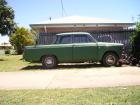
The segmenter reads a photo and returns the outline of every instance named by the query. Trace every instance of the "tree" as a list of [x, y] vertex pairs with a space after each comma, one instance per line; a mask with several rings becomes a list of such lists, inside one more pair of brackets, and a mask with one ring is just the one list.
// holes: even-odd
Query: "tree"
[[9, 6], [8, 6], [6, 1], [4, 0], [0, 0], [0, 34], [3, 35], [10, 35], [14, 30], [15, 23], [14, 20], [14, 10]]
[[135, 64], [140, 63], [140, 22], [137, 22], [136, 25], [136, 29], [135, 30], [130, 37], [130, 41], [132, 45], [132, 51], [131, 54], [132, 56], [131, 59], [132, 57], [131, 61], [133, 65], [137, 65]]
[[14, 47], [17, 53], [18, 54], [22, 54], [23, 52], [24, 46], [31, 45], [35, 44], [35, 33], [33, 33], [33, 32], [28, 30], [28, 29], [21, 27], [17, 27], [14, 33], [12, 34], [11, 34], [10, 38], [10, 42]]
[[137, 22], [136, 25], [136, 29], [135, 30], [130, 37], [130, 41], [133, 47], [133, 50], [140, 50], [139, 47], [140, 49], [140, 22]]

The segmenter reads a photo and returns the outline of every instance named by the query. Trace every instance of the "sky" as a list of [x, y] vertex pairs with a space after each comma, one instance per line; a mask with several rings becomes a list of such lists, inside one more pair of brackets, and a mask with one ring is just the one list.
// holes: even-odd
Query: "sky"
[[[63, 15], [64, 16], [83, 16], [87, 17], [104, 18], [122, 21], [125, 22], [133, 22], [137, 20], [138, 16], [139, 14], [140, 16], [140, 0], [62, 0], [63, 2], [63, 6], [65, 11]], [[27, 27], [25, 28], [30, 28], [29, 25], [30, 24], [48, 20], [51, 17], [53, 19], [62, 17], [62, 9], [61, 0], [7, 0], [9, 6], [10, 6], [14, 9], [15, 13], [15, 22], [20, 26]], [[0, 36], [0, 43], [4, 42], [8, 42], [8, 38], [7, 36], [3, 37]]]

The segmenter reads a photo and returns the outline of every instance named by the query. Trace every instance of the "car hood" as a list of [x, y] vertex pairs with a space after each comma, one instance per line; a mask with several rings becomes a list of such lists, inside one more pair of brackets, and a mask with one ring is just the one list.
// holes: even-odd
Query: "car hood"
[[98, 46], [123, 46], [123, 44], [119, 43], [114, 43], [102, 42], [98, 42]]

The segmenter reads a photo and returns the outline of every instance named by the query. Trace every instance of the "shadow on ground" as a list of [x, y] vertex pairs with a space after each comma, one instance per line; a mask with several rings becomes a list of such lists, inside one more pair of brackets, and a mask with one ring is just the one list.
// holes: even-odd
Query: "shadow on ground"
[[[82, 68], [98, 68], [105, 67], [103, 65], [99, 64], [71, 64], [65, 65], [67, 64], [60, 64], [62, 65], [58, 65], [58, 67], [54, 69], [51, 69], [52, 70], [59, 69], [57, 70], [62, 69], [69, 69]], [[41, 70], [46, 70], [44, 69], [49, 70], [51, 70], [49, 69], [44, 68], [42, 65], [33, 65], [31, 66], [27, 66], [22, 68], [21, 70], [36, 70], [40, 69]]]
[[4, 59], [0, 59], [0, 61], [7, 61]]

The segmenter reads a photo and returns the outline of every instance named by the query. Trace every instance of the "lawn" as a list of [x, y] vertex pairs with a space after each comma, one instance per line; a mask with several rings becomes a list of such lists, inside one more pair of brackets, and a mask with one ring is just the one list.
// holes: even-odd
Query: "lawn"
[[[31, 71], [40, 70], [44, 70], [44, 68], [43, 68], [41, 63], [33, 63], [27, 62], [22, 59], [22, 55], [4, 55], [0, 54], [0, 72], [5, 72], [20, 71], [26, 71], [33, 70]], [[97, 69], [102, 68], [104, 67], [101, 65], [85, 64], [78, 64], [74, 65], [76, 64], [71, 65], [67, 64], [69, 65], [62, 64], [64, 65], [58, 65], [60, 66], [56, 69], [62, 69], [73, 70], [73, 68], [79, 69], [84, 68], [94, 68], [98, 67], [99, 68]]]
[[[27, 67], [29, 67], [33, 65], [39, 65], [35, 63], [30, 63], [23, 60], [22, 59], [22, 55], [0, 55], [0, 72], [5, 72], [3, 71], [7, 72], [8, 70], [8, 72], [13, 71], [19, 71], [26, 70], [26, 68]], [[29, 68], [27, 68], [27, 69], [31, 69]]]
[[140, 105], [140, 86], [136, 86], [134, 87], [123, 87], [107, 88], [103, 88], [85, 89], [56, 89], [38, 90], [0, 90], [0, 105]]

